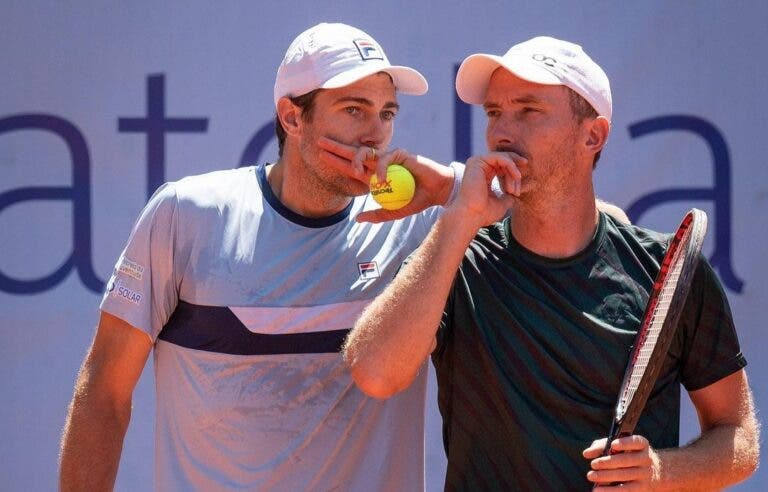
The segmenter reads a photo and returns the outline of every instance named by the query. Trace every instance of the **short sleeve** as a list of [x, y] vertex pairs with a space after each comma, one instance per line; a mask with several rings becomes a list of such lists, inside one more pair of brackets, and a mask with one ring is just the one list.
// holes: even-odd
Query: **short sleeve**
[[118, 259], [112, 276], [109, 281], [100, 306], [101, 310], [116, 316], [149, 335], [154, 342], [175, 309], [178, 301], [179, 282], [174, 267], [174, 256], [177, 236], [178, 202], [174, 184], [166, 183], [154, 193], [140, 215], [131, 233], [126, 246]]
[[701, 255], [678, 327], [682, 336], [683, 355], [681, 373], [681, 381], [688, 391], [698, 390], [716, 382], [746, 366], [746, 361], [741, 351], [730, 308], [725, 292], [706, 258]]
[[436, 334], [436, 345], [432, 355], [438, 356], [442, 354], [452, 332], [454, 315], [454, 305], [457, 294], [456, 290], [459, 283], [459, 278], [462, 274], [460, 269], [455, 277], [447, 298], [438, 327]]

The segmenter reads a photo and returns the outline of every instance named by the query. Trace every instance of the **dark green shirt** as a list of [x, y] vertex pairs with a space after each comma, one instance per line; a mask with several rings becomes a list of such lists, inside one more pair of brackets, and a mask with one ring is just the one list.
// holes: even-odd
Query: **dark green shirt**
[[[438, 334], [438, 345], [432, 356], [438, 379], [438, 395], [448, 462], [446, 490], [591, 490], [586, 474], [590, 466], [581, 453], [592, 441], [607, 435], [624, 370], [654, 279], [671, 236], [623, 224], [601, 213], [595, 237], [584, 251], [571, 258], [555, 260], [541, 257], [523, 248], [510, 236], [508, 220], [480, 231], [468, 249], [454, 283]], [[747, 365], [741, 353], [726, 296], [708, 262], [702, 257], [668, 356], [635, 433], [646, 436], [655, 448], [677, 447], [679, 438], [680, 383], [689, 391], [703, 388]]]

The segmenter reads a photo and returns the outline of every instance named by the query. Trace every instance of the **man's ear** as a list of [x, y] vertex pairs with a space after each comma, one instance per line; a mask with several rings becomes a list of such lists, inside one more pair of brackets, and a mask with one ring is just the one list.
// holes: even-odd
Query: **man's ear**
[[278, 100], [277, 107], [277, 115], [286, 133], [292, 136], [297, 136], [301, 130], [301, 109], [290, 101], [288, 97], [283, 97]]
[[607, 140], [610, 129], [610, 124], [606, 118], [601, 115], [589, 123], [587, 140], [586, 143], [587, 149], [591, 151], [594, 155], [602, 150]]

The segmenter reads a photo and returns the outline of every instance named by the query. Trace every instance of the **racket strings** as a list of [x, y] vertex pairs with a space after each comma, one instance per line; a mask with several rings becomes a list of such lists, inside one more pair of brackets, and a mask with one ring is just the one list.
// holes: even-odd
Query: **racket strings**
[[616, 411], [616, 418], [620, 419], [625, 414], [641, 383], [656, 345], [669, 309], [672, 304], [677, 286], [684, 264], [686, 244], [690, 237], [690, 227], [682, 235], [675, 238], [670, 246], [675, 248], [670, 261], [661, 267], [665, 272], [662, 276], [661, 281], [654, 285], [649, 314], [641, 328], [642, 333], [633, 352], [632, 370], [622, 392]]

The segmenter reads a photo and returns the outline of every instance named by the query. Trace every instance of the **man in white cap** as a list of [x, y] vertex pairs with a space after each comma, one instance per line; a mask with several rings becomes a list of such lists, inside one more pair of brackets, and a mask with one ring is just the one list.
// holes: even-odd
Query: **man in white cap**
[[[649, 402], [634, 435], [611, 442], [612, 456], [601, 457], [627, 357], [670, 236], [622, 223], [596, 209], [592, 179], [594, 165], [609, 135], [612, 107], [607, 75], [578, 45], [547, 37], [538, 37], [512, 47], [504, 56], [479, 54], [468, 57], [457, 72], [456, 89], [465, 103], [482, 104], [486, 112], [488, 154], [469, 159], [458, 198], [447, 207], [422, 245], [383, 293], [366, 309], [349, 336], [343, 352], [357, 384], [367, 393], [384, 399], [408, 387], [430, 352], [436, 369], [447, 459], [446, 490], [590, 490], [595, 483], [600, 491], [616, 481], [633, 490], [716, 490], [744, 479], [757, 467], [759, 432], [742, 356], [725, 294], [706, 259], [701, 257], [676, 335]], [[702, 434], [689, 445], [679, 447], [680, 383], [685, 387], [698, 413]], [[489, 183], [499, 177], [506, 195], [489, 194]], [[483, 228], [510, 207], [512, 217]]]
[[[62, 441], [61, 490], [107, 490], [114, 486], [123, 440], [130, 417], [132, 391], [153, 347], [157, 399], [155, 489], [164, 491], [215, 490], [424, 490], [423, 433], [426, 370], [410, 390], [387, 402], [369, 398], [356, 388], [339, 354], [343, 340], [360, 312], [394, 275], [404, 258], [419, 244], [439, 214], [439, 209], [458, 189], [454, 166], [444, 166], [397, 151], [381, 156], [391, 141], [398, 106], [396, 93], [424, 94], [428, 84], [415, 69], [391, 65], [379, 44], [363, 31], [343, 24], [320, 24], [299, 35], [289, 48], [278, 71], [274, 91], [280, 156], [276, 163], [205, 174], [162, 185], [144, 209], [119, 260], [102, 301], [100, 324], [77, 381]], [[368, 193], [368, 178], [396, 158], [403, 158], [419, 184], [413, 202], [398, 212], [385, 212], [386, 219], [413, 214], [403, 219], [376, 224], [355, 222], [357, 215], [376, 219]]]

